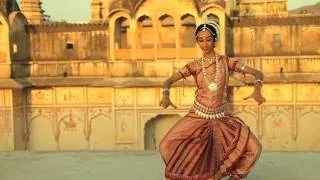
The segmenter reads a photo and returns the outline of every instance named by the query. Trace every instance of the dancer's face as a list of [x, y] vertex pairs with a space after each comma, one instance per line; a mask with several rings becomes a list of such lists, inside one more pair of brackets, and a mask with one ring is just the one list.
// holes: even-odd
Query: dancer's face
[[211, 34], [206, 30], [204, 31], [200, 31], [198, 35], [197, 41], [200, 47], [204, 54], [212, 53], [213, 52], [214, 44], [214, 40]]

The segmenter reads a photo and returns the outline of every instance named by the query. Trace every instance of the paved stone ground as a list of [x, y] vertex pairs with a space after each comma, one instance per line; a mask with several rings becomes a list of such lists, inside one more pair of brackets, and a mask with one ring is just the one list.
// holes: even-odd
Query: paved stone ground
[[[17, 152], [0, 152], [0, 180], [163, 180], [163, 167], [162, 160], [157, 152], [145, 151], [115, 152], [106, 151], [92, 152], [30, 152], [21, 151]], [[247, 180], [320, 180], [320, 152], [316, 153], [308, 152], [264, 152], [252, 173], [248, 176]]]

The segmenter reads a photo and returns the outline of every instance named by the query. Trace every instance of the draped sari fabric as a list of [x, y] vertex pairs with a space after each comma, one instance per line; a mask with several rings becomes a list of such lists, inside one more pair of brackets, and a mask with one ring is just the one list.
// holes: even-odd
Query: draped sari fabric
[[[224, 117], [211, 120], [202, 118], [196, 115], [191, 107], [190, 111], [173, 126], [160, 142], [160, 152], [166, 166], [165, 173], [166, 178], [172, 180], [218, 180], [225, 176], [229, 176], [238, 179], [245, 177], [251, 171], [261, 152], [261, 145], [255, 136], [250, 130], [248, 126], [240, 119], [227, 112]], [[215, 71], [218, 64], [221, 69], [220, 79], [218, 79], [218, 90], [214, 92], [209, 92], [206, 83], [205, 83], [200, 62], [196, 60], [188, 64], [179, 71], [185, 77], [194, 76], [197, 85], [196, 96], [196, 100], [209, 108], [216, 108], [226, 103], [227, 93], [228, 78], [229, 71], [235, 71], [235, 65], [237, 61], [220, 55], [217, 60], [211, 64], [204, 68], [208, 71], [212, 71], [212, 77], [216, 75]]]

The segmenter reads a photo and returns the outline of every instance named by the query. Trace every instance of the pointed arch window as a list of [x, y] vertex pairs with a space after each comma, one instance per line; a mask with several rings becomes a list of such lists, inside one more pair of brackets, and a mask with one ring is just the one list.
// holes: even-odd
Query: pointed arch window
[[181, 36], [181, 47], [186, 48], [195, 47], [196, 45], [196, 41], [194, 37], [194, 33], [196, 28], [196, 22], [194, 16], [188, 14], [181, 17], [181, 28], [180, 32]]
[[116, 49], [127, 49], [131, 47], [129, 38], [130, 40], [129, 34], [130, 24], [128, 19], [123, 17], [121, 17], [117, 19], [115, 23], [115, 45]]
[[137, 37], [138, 38], [137, 47], [140, 48], [153, 48], [154, 46], [154, 40], [153, 27], [152, 20], [150, 17], [146, 16], [143, 16], [138, 19]]
[[175, 48], [176, 46], [176, 32], [175, 27], [174, 20], [171, 16], [167, 15], [165, 15], [159, 18], [160, 24], [159, 32], [160, 48]]
[[207, 17], [208, 21], [213, 21], [217, 23], [218, 25], [219, 23], [219, 17], [213, 14], [208, 14]]

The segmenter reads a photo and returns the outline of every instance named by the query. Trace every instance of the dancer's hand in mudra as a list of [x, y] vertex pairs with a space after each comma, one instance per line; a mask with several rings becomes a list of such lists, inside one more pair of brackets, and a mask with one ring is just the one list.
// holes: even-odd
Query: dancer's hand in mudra
[[161, 106], [165, 109], [169, 107], [170, 106], [171, 106], [175, 109], [177, 109], [177, 105], [176, 107], [171, 101], [169, 97], [170, 96], [164, 95], [162, 98], [162, 99], [159, 104]]
[[255, 90], [251, 95], [245, 98], [242, 99], [246, 100], [251, 98], [254, 99], [257, 103], [258, 101], [258, 105], [260, 105], [266, 101], [264, 97], [262, 95], [260, 91]]

